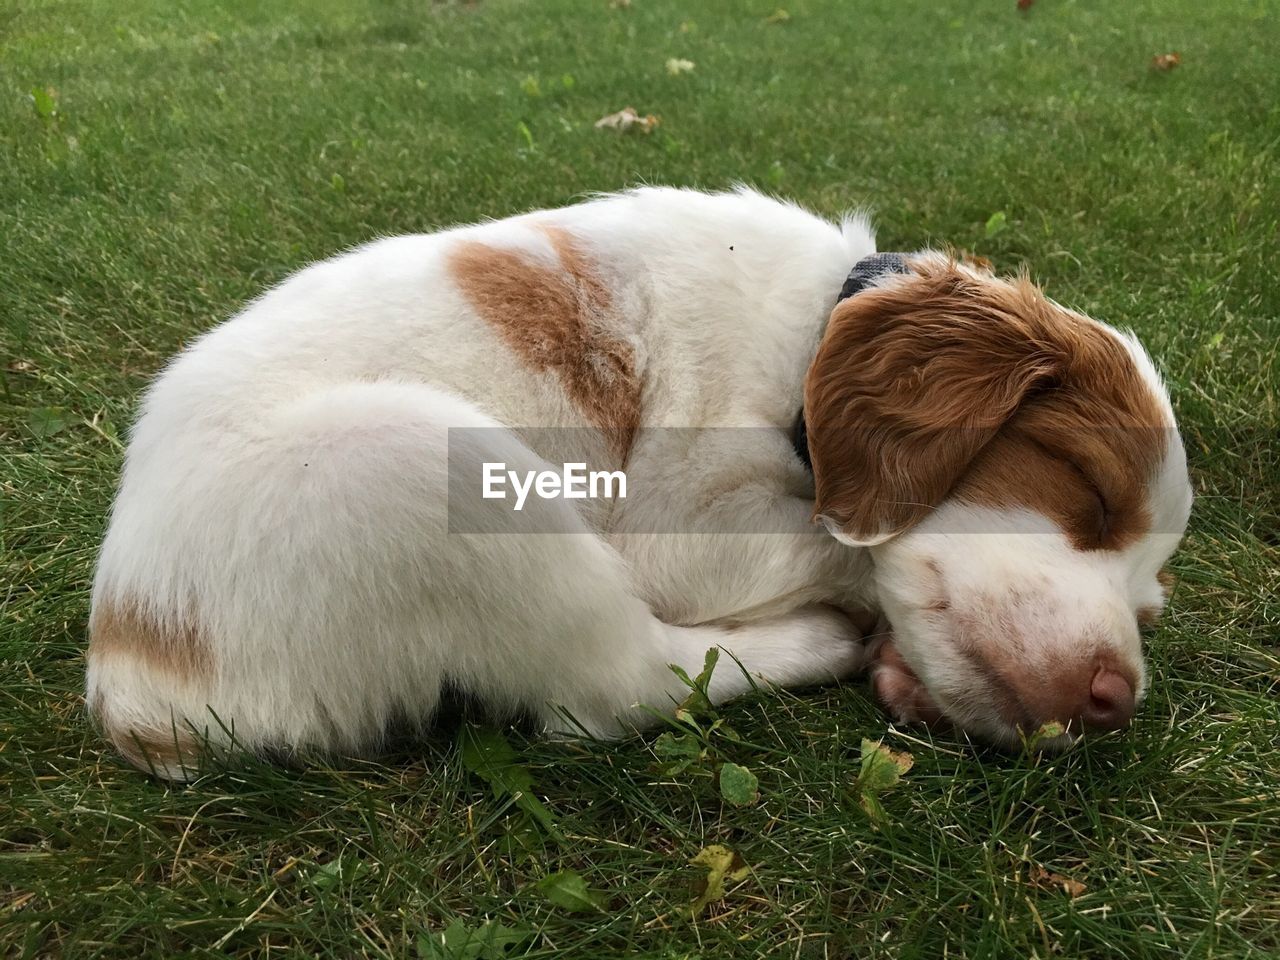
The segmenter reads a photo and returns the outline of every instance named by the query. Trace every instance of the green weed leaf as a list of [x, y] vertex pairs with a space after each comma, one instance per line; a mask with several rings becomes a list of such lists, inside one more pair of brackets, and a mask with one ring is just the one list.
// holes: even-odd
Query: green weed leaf
[[695, 760], [701, 758], [703, 747], [695, 736], [691, 734], [676, 736], [669, 731], [659, 736], [654, 744], [654, 750], [657, 756], [664, 759], [688, 759]]
[[686, 671], [676, 664], [669, 664], [670, 668], [691, 691], [684, 701], [679, 705], [676, 716], [684, 722], [689, 722], [680, 716], [682, 711], [694, 719], [711, 716], [715, 711], [708, 695], [709, 684], [718, 660], [720, 651], [718, 647], [712, 647], [706, 652], [702, 671], [695, 678], [690, 678]]
[[498, 922], [487, 922], [473, 928], [468, 926], [464, 920], [457, 918], [445, 930], [438, 933], [422, 934], [418, 937], [417, 945], [419, 955], [427, 960], [504, 960], [518, 948], [527, 945], [536, 935], [532, 929], [507, 926]]
[[44, 121], [50, 121], [57, 117], [58, 113], [56, 100], [52, 91], [41, 87], [33, 87], [30, 92], [36, 114]]
[[466, 768], [490, 784], [496, 797], [519, 792], [531, 788], [533, 781], [531, 771], [517, 762], [515, 750], [503, 734], [490, 728], [467, 726], [459, 734], [461, 760]]
[[759, 800], [758, 777], [747, 768], [732, 762], [724, 762], [719, 769], [719, 782], [721, 795], [726, 801], [735, 806], [751, 806]]
[[589, 889], [585, 881], [575, 870], [563, 870], [545, 876], [533, 886], [555, 905], [571, 912], [597, 912], [602, 910], [604, 895]]
[[889, 815], [876, 795], [872, 793], [863, 792], [859, 800], [862, 808], [874, 825], [879, 826], [887, 825], [890, 821]]
[[654, 754], [659, 758], [658, 772], [668, 776], [677, 774], [703, 759], [705, 751], [699, 739], [692, 733], [677, 736], [669, 731], [659, 736], [653, 745]]
[[317, 867], [309, 874], [308, 879], [312, 887], [319, 891], [325, 891], [337, 888], [345, 884], [349, 885], [370, 871], [368, 864], [353, 857], [346, 857], [341, 855], [326, 863]]
[[64, 408], [58, 407], [44, 407], [30, 410], [27, 415], [27, 425], [33, 435], [38, 438], [46, 438], [61, 432], [67, 425], [67, 421]]
[[987, 220], [985, 226], [985, 235], [988, 239], [993, 237], [1004, 230], [1007, 225], [1007, 214], [1003, 211], [995, 211]]
[[459, 732], [458, 739], [460, 758], [465, 768], [489, 784], [495, 798], [513, 797], [516, 804], [554, 838], [560, 840], [561, 836], [556, 826], [554, 815], [532, 794], [533, 776], [527, 767], [517, 761], [515, 750], [501, 732], [492, 729], [464, 725]]

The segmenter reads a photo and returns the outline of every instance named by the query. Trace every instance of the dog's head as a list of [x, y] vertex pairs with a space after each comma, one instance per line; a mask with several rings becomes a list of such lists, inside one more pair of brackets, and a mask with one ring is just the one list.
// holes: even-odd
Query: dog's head
[[939, 714], [964, 729], [1006, 744], [1052, 720], [1066, 725], [1068, 738], [1086, 727], [1115, 728], [1127, 724], [1146, 687], [1139, 627], [1158, 615], [1166, 599], [1161, 571], [1185, 530], [1192, 498], [1184, 452], [1166, 392], [1150, 360], [1135, 339], [1050, 301], [1026, 279], [1006, 280], [931, 252], [908, 258], [906, 273], [888, 275], [837, 306], [805, 383], [805, 414], [816, 485], [816, 515], [836, 537], [852, 545], [871, 547], [878, 598], [894, 636], [874, 679], [878, 694], [901, 719], [928, 719]]

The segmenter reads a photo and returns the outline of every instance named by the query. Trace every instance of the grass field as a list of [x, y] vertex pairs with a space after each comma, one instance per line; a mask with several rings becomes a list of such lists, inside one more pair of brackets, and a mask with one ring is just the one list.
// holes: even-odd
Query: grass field
[[[1235, 957], [1280, 955], [1280, 254], [1279, 250], [1280, 6], [1269, 0], [1040, 0], [1021, 13], [1012, 0], [676, 2], [672, 0], [441, 3], [401, 0], [66, 0], [7, 0], [0, 9], [0, 923], [0, 956], [664, 957]], [[302, 773], [254, 766], [214, 774], [182, 790], [152, 783], [105, 750], [84, 718], [80, 691], [88, 583], [135, 401], [148, 379], [178, 347], [294, 268], [375, 236], [506, 214], [642, 181], [720, 187], [742, 180], [832, 214], [859, 203], [875, 207], [886, 249], [950, 242], [1011, 270], [1025, 264], [1056, 299], [1139, 331], [1169, 376], [1200, 495], [1169, 614], [1149, 638], [1153, 687], [1134, 727], [1053, 758], [1017, 757], [889, 726], [860, 686], [745, 699], [721, 711], [742, 741], [711, 735], [712, 752], [676, 772], [658, 762], [672, 746], [655, 735], [616, 746], [559, 746], [510, 735], [517, 777], [527, 773], [548, 816], [530, 816], [528, 797], [483, 781], [447, 735], [379, 763], [341, 761]], [[873, 823], [859, 801], [860, 742], [878, 738], [915, 759]], [[712, 843], [733, 849], [749, 869], [699, 911], [690, 908], [706, 870], [688, 862]], [[758, 776], [760, 801], [739, 808], [723, 801], [714, 771], [727, 760]], [[650, 136], [593, 130], [595, 119], [629, 105], [662, 118]], [[1182, 65], [1159, 72], [1151, 57], [1177, 50]], [[668, 58], [692, 60], [693, 70], [669, 74]]]

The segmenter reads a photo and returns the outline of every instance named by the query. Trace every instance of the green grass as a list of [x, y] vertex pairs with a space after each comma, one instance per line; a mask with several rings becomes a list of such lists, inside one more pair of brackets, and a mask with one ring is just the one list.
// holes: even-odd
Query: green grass
[[[1040, 0], [1024, 15], [1011, 1], [787, 0], [788, 22], [767, 23], [776, 2], [488, 2], [169, 0], [10, 0], [0, 11], [0, 537], [0, 956], [414, 955], [421, 934], [491, 920], [528, 933], [510, 955], [587, 957], [1235, 957], [1280, 955], [1280, 434], [1280, 193], [1275, 172], [1280, 134], [1280, 6], [1269, 0]], [[559, 203], [640, 181], [719, 187], [743, 180], [833, 214], [858, 203], [875, 206], [887, 249], [946, 242], [1031, 271], [1055, 298], [1139, 331], [1167, 373], [1183, 423], [1199, 498], [1169, 615], [1151, 637], [1152, 691], [1135, 726], [1055, 758], [1022, 758], [889, 727], [861, 686], [741, 700], [722, 714], [750, 745], [721, 742], [720, 753], [760, 777], [758, 805], [724, 805], [705, 763], [673, 776], [655, 771], [655, 736], [605, 748], [511, 739], [563, 837], [535, 828], [522, 807], [467, 772], [448, 737], [380, 763], [345, 761], [300, 773], [250, 765], [174, 790], [147, 780], [106, 751], [84, 718], [80, 690], [88, 585], [132, 410], [147, 379], [183, 343], [295, 268], [366, 239]], [[916, 758], [902, 783], [882, 796], [889, 822], [873, 828], [857, 802], [859, 740], [879, 737]], [[713, 842], [735, 849], [752, 870], [694, 922], [691, 857]], [[534, 884], [559, 870], [576, 870], [602, 898], [600, 910], [570, 912]], [[591, 125], [626, 104], [662, 117], [654, 135], [617, 137]], [[1087, 886], [1076, 898], [1041, 877], [1039, 867]], [[1150, 57], [1178, 49], [1183, 66], [1155, 73]], [[694, 72], [668, 76], [667, 57], [692, 59]]]

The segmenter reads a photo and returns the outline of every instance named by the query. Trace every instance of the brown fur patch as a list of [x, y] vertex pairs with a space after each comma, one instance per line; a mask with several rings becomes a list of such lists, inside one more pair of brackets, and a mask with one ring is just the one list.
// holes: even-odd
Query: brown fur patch
[[815, 513], [830, 517], [851, 535], [865, 539], [905, 530], [950, 496], [989, 507], [1028, 507], [1055, 520], [1079, 549], [1119, 548], [1148, 529], [1145, 488], [1165, 449], [1167, 424], [1162, 408], [1122, 344], [1095, 323], [1052, 304], [1028, 281], [976, 277], [952, 264], [922, 259], [912, 263], [914, 273], [848, 299], [836, 308], [805, 384], [805, 409], [817, 491]]
[[213, 670], [213, 658], [209, 644], [198, 626], [188, 618], [166, 623], [143, 608], [138, 602], [130, 600], [116, 603], [100, 603], [95, 606], [89, 624], [90, 639], [88, 653], [90, 657], [117, 655], [126, 655], [145, 661], [147, 665], [187, 682], [209, 677]]
[[590, 423], [604, 433], [613, 451], [625, 461], [641, 418], [641, 383], [635, 367], [634, 348], [611, 331], [616, 313], [610, 292], [595, 266], [572, 235], [561, 227], [545, 226], [541, 229], [553, 244], [561, 266], [557, 269], [520, 250], [496, 248], [476, 241], [459, 242], [448, 258], [452, 275], [476, 312], [496, 330], [507, 345], [532, 369], [554, 373], [571, 399]]
[[1151, 607], [1141, 607], [1136, 612], [1136, 620], [1141, 628], [1149, 628], [1154, 626], [1159, 620], [1163, 612], [1163, 607], [1149, 606]]
[[193, 734], [180, 728], [165, 731], [122, 729], [108, 726], [105, 731], [118, 752], [131, 764], [141, 770], [167, 780], [190, 780], [198, 773], [202, 760], [202, 750]]

